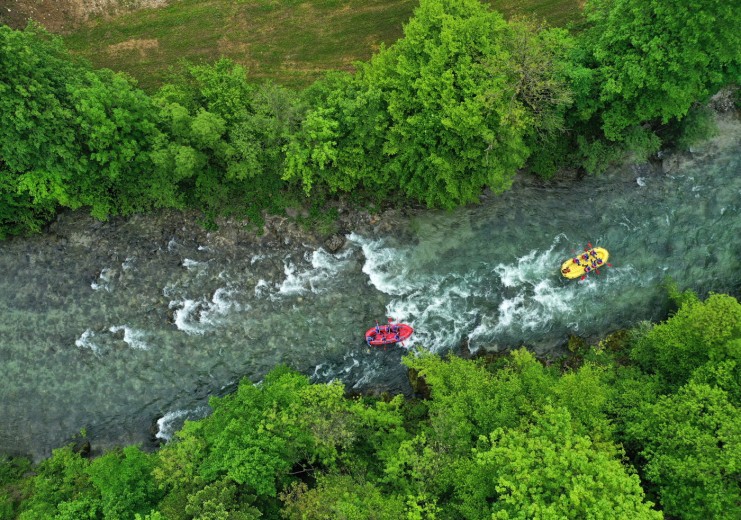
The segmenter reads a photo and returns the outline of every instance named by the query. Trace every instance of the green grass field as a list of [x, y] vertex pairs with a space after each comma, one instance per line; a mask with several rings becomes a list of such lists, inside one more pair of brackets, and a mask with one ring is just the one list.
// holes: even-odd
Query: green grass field
[[[168, 72], [183, 59], [198, 62], [227, 57], [246, 66], [253, 81], [271, 79], [284, 85], [299, 88], [309, 84], [328, 69], [351, 69], [353, 61], [368, 59], [382, 43], [391, 44], [402, 35], [402, 27], [418, 4], [418, 0], [178, 0], [166, 8], [138, 11], [113, 18], [93, 20], [75, 32], [64, 37], [67, 46], [75, 53], [87, 58], [96, 66], [130, 73], [145, 90], [155, 88], [167, 79]], [[527, 14], [544, 19], [552, 25], [564, 25], [580, 19], [580, 0], [494, 0], [489, 3], [507, 16]]]

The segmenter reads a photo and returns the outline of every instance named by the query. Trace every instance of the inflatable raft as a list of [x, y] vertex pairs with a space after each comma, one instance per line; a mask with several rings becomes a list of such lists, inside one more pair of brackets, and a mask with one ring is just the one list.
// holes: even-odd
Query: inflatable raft
[[607, 262], [609, 257], [609, 253], [606, 249], [599, 247], [591, 247], [586, 249], [582, 253], [567, 260], [562, 264], [561, 273], [565, 278], [572, 279], [581, 278], [599, 269], [608, 265]]
[[366, 343], [370, 346], [377, 346], [392, 345], [403, 341], [409, 338], [415, 330], [409, 325], [401, 323], [390, 323], [387, 325], [373, 327], [367, 330], [365, 334]]

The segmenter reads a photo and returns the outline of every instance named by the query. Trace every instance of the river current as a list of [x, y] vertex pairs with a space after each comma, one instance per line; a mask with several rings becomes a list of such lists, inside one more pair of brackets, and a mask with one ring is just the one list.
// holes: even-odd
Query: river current
[[[461, 349], [496, 351], [525, 345], [542, 355], [558, 355], [570, 334], [592, 339], [642, 321], [664, 319], [669, 306], [663, 284], [670, 277], [681, 289], [741, 293], [741, 124], [730, 118], [721, 121], [721, 136], [680, 159], [653, 165], [628, 166], [596, 178], [548, 183], [521, 178], [508, 193], [453, 212], [417, 211], [387, 224], [348, 233], [345, 246], [333, 255], [317, 243], [248, 241], [239, 230], [204, 231], [196, 223], [153, 216], [99, 223], [79, 214], [64, 214], [46, 235], [0, 242], [0, 451], [43, 457], [84, 428], [96, 450], [115, 445], [166, 440], [183, 420], [208, 414], [208, 396], [230, 392], [243, 376], [258, 382], [274, 365], [285, 362], [318, 382], [340, 378], [351, 391], [410, 391], [400, 355], [415, 346], [442, 353]], [[609, 249], [611, 266], [583, 281], [568, 281], [559, 276], [560, 263], [590, 242]], [[405, 346], [384, 351], [366, 348], [362, 332], [388, 316], [411, 324], [417, 331]]]

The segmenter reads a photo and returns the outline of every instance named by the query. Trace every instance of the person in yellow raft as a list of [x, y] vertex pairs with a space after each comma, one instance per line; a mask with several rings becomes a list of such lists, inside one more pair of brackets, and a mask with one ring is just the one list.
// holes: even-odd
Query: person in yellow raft
[[606, 249], [599, 247], [593, 247], [591, 243], [588, 243], [588, 247], [579, 255], [567, 260], [562, 264], [561, 271], [562, 275], [569, 279], [574, 279], [578, 278], [583, 279], [591, 272], [599, 273], [598, 268], [605, 265], [612, 266], [607, 261], [609, 257], [609, 253]]

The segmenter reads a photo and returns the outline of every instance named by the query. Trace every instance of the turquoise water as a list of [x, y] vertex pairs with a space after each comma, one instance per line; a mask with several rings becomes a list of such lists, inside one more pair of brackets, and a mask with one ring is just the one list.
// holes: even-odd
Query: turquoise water
[[[164, 215], [100, 224], [80, 215], [63, 215], [46, 235], [0, 243], [0, 363], [3, 379], [0, 389], [0, 451], [43, 456], [85, 427], [95, 450], [122, 443], [145, 443], [168, 438], [183, 419], [208, 414], [207, 396], [229, 392], [242, 376], [257, 382], [271, 367], [284, 362], [322, 382], [338, 377], [352, 390], [408, 391], [404, 368], [398, 363], [404, 349], [369, 351], [363, 342], [363, 332], [377, 320], [390, 316], [413, 325], [417, 332], [404, 348], [417, 345], [439, 352], [467, 347], [492, 351], [525, 345], [543, 355], [558, 354], [570, 334], [593, 338], [644, 319], [663, 319], [669, 306], [661, 284], [670, 276], [683, 289], [741, 293], [741, 185], [738, 123], [726, 122], [721, 140], [702, 146], [665, 172], [657, 165], [631, 166], [596, 179], [544, 184], [523, 178], [505, 196], [487, 198], [481, 205], [452, 212], [426, 212], [384, 221], [376, 228], [349, 233], [345, 247], [334, 256], [316, 244], [288, 239], [256, 242], [234, 226], [209, 234], [195, 223]], [[590, 242], [610, 249], [612, 267], [582, 282], [564, 280], [558, 273], [561, 262]]]

